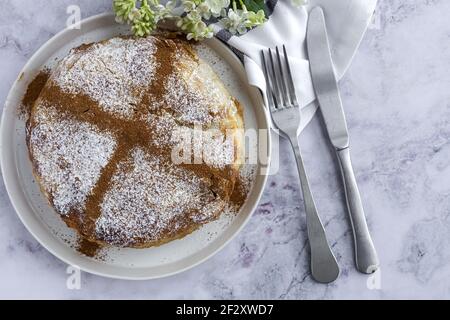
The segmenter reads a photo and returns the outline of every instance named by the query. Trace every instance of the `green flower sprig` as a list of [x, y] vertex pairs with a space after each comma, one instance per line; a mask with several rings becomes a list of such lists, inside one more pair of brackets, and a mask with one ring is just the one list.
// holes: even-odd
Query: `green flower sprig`
[[160, 4], [159, 0], [113, 0], [113, 9], [116, 15], [116, 21], [120, 23], [127, 23], [131, 25], [131, 28], [134, 34], [141, 37], [149, 34], [155, 30], [159, 21], [166, 18], [172, 17], [171, 13], [175, 7], [176, 1], [169, 1], [164, 5]]
[[[265, 4], [264, 0], [168, 0], [165, 5], [161, 4], [159, 0], [113, 0], [113, 9], [116, 15], [116, 20], [120, 23], [126, 23], [131, 25], [131, 29], [134, 34], [141, 37], [152, 33], [157, 27], [159, 21], [169, 18], [177, 21], [176, 24], [184, 34], [185, 33], [188, 40], [201, 40], [213, 37], [213, 30], [208, 24], [213, 18], [224, 28], [233, 34], [242, 34], [253, 28], [263, 24], [267, 21]], [[291, 0], [294, 4], [301, 5], [307, 2], [304, 0]]]

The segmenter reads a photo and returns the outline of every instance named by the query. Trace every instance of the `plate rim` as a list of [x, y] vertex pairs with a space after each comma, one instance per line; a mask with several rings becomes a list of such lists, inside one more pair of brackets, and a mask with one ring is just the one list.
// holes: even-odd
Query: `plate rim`
[[[0, 124], [0, 167], [5, 187], [6, 192], [13, 208], [20, 220], [27, 230], [34, 238], [37, 242], [55, 257], [67, 264], [75, 266], [86, 272], [96, 275], [109, 278], [128, 280], [148, 280], [168, 277], [186, 271], [199, 265], [206, 261], [219, 252], [235, 238], [247, 224], [257, 207], [259, 203], [265, 188], [269, 174], [267, 169], [270, 167], [272, 156], [270, 126], [269, 116], [263, 105], [263, 99], [260, 93], [257, 95], [262, 107], [258, 109], [262, 114], [266, 126], [268, 130], [267, 137], [268, 163], [263, 166], [266, 167], [266, 173], [262, 174], [258, 173], [262, 178], [260, 190], [257, 190], [254, 196], [254, 203], [249, 209], [249, 213], [232, 234], [216, 247], [193, 263], [173, 271], [163, 272], [158, 275], [129, 275], [115, 274], [108, 271], [102, 271], [92, 265], [81, 263], [74, 263], [71, 259], [70, 254], [64, 255], [59, 253], [52, 244], [50, 231], [47, 229], [45, 235], [39, 235], [37, 231], [38, 226], [33, 226], [33, 219], [39, 219], [33, 210], [27, 210], [22, 200], [14, 193], [17, 189], [22, 190], [16, 174], [10, 173], [17, 170], [14, 159], [15, 155], [5, 153], [7, 143], [7, 139], [11, 137], [11, 133], [8, 135], [6, 122], [8, 113], [16, 111], [16, 107], [11, 105], [13, 96], [17, 94], [16, 91], [23, 74], [32, 70], [31, 66], [34, 64], [34, 60], [41, 56], [48, 46], [58, 41], [69, 32], [75, 31], [67, 27], [57, 33], [38, 48], [35, 52], [28, 60], [13, 83], [7, 95], [2, 112]], [[234, 52], [218, 39], [214, 38], [206, 40], [218, 46], [228, 54], [232, 60], [239, 63], [242, 72], [245, 74], [244, 66]], [[115, 16], [111, 13], [102, 13], [83, 19], [80, 23], [81, 28], [87, 24], [92, 23], [96, 20], [99, 20]], [[80, 253], [75, 256], [85, 259]], [[140, 267], [137, 269], [146, 269], [146, 267]], [[66, 249], [74, 250], [68, 247]]]

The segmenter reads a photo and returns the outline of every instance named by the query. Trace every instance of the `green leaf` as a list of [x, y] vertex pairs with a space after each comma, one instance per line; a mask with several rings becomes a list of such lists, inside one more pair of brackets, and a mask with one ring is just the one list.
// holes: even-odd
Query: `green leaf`
[[[242, 2], [249, 11], [252, 11], [256, 13], [260, 10], [262, 10], [265, 12], [266, 18], [267, 16], [267, 8], [264, 0], [242, 0]], [[238, 8], [242, 8], [241, 2], [240, 0], [236, 0], [236, 3]]]

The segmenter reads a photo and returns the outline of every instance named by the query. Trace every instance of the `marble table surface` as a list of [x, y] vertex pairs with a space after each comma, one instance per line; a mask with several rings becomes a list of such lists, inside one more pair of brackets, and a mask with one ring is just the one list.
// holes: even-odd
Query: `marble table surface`
[[[0, 298], [182, 298], [344, 299], [450, 298], [450, 234], [450, 24], [448, 18], [450, 2], [446, 0], [384, 0], [379, 3], [374, 22], [364, 39], [351, 67], [341, 83], [343, 98], [349, 124], [355, 169], [373, 236], [381, 261], [380, 272], [370, 277], [360, 274], [355, 270], [351, 234], [344, 203], [344, 197], [335, 162], [324, 134], [320, 118], [316, 117], [301, 137], [305, 157], [317, 203], [342, 271], [340, 278], [334, 284], [322, 285], [314, 282], [309, 274], [305, 222], [294, 159], [286, 142], [280, 142], [283, 159], [279, 172], [270, 178], [259, 207], [244, 230], [223, 250], [206, 262], [191, 270], [165, 279], [138, 282], [114, 280], [82, 273], [80, 290], [67, 289], [67, 266], [40, 246], [21, 224], [7, 196], [4, 185], [0, 181]], [[24, 64], [39, 47], [66, 25], [66, 8], [74, 2], [80, 6], [83, 17], [110, 10], [110, 0], [93, 1], [89, 0], [3, 0], [0, 4], [0, 100], [2, 104], [10, 87]]]

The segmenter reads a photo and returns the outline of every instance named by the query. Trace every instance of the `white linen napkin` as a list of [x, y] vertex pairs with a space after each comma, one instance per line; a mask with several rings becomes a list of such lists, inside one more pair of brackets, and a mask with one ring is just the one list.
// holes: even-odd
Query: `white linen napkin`
[[377, 0], [310, 0], [307, 6], [299, 7], [293, 6], [291, 0], [268, 0], [267, 4], [270, 12], [269, 20], [263, 25], [254, 29], [243, 35], [238, 36], [221, 29], [219, 25], [213, 25], [214, 30], [217, 37], [242, 54], [241, 56], [245, 67], [249, 83], [265, 92], [265, 81], [261, 66], [261, 49], [285, 44], [288, 52], [297, 93], [297, 97], [302, 108], [302, 129], [310, 122], [317, 108], [307, 57], [305, 40], [308, 14], [309, 9], [319, 4], [324, 10], [327, 22], [327, 28], [329, 33], [336, 73], [339, 79], [343, 76], [354, 54], [371, 19]]

